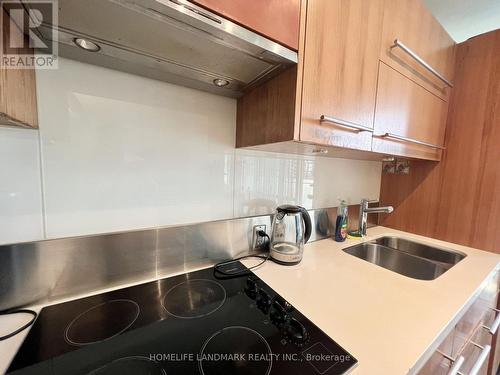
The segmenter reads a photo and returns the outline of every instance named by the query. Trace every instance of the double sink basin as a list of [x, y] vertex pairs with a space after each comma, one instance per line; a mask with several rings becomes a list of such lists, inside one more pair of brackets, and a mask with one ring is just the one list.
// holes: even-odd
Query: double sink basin
[[443, 249], [416, 242], [404, 238], [387, 236], [343, 249], [344, 252], [384, 268], [408, 277], [421, 280], [433, 280], [440, 276], [467, 256], [460, 252]]

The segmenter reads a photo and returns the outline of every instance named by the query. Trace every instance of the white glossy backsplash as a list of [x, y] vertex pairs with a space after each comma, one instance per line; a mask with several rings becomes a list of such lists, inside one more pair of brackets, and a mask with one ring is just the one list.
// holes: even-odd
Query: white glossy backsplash
[[229, 218], [250, 215], [271, 213], [276, 205], [284, 203], [301, 204], [308, 208], [335, 206], [341, 197], [354, 204], [364, 197], [378, 199], [380, 186], [381, 162], [308, 157], [234, 149], [236, 112], [235, 100], [61, 58], [58, 71], [37, 71], [37, 79], [40, 131], [0, 128], [0, 243], [6, 243]]
[[0, 243], [10, 243], [24, 241], [37, 240], [43, 237], [42, 203], [39, 142], [38, 132], [33, 130], [0, 127]]

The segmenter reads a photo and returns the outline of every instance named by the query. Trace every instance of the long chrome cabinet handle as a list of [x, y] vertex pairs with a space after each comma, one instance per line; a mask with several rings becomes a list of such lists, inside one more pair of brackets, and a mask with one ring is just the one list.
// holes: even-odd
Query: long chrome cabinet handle
[[399, 39], [395, 39], [393, 45], [389, 48], [392, 49], [397, 47], [401, 49], [409, 55], [416, 61], [432, 74], [443, 82], [448, 86], [452, 88], [454, 84], [451, 82], [444, 76], [436, 70], [429, 64], [403, 43]]
[[476, 362], [470, 371], [468, 375], [477, 375], [481, 369], [481, 368], [489, 354], [491, 349], [491, 345], [486, 345], [483, 347], [479, 346], [481, 345], [476, 345], [476, 346], [481, 348], [482, 350]]
[[356, 124], [351, 122], [325, 115], [321, 115], [320, 120], [322, 122], [327, 122], [335, 124], [360, 132], [366, 131], [369, 132], [373, 132], [373, 129], [365, 126]]
[[420, 145], [442, 150], [446, 149], [446, 148], [442, 146], [424, 142], [409, 138], [397, 135], [390, 133], [387, 133], [380, 135], [380, 137], [385, 138], [391, 138], [399, 140], [406, 142]]
[[491, 335], [495, 335], [500, 325], [500, 310], [492, 308], [492, 310], [496, 311], [498, 315], [491, 326], [492, 327], [488, 327], [484, 325], [482, 327], [487, 330], [488, 330]]
[[466, 359], [462, 356], [460, 356], [454, 361], [453, 365], [447, 375], [455, 375], [459, 374], [459, 371], [465, 360]]

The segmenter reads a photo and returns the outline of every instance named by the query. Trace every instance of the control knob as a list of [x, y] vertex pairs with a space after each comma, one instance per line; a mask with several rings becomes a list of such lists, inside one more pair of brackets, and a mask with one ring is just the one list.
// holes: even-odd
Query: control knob
[[275, 300], [284, 308], [287, 313], [295, 310], [293, 306], [281, 296], [276, 296]]
[[249, 278], [246, 280], [245, 293], [252, 299], [256, 299], [259, 289], [257, 285], [256, 281], [251, 278]]
[[290, 318], [286, 323], [284, 327], [284, 331], [285, 335], [291, 342], [300, 347], [308, 341], [308, 334], [305, 327], [297, 320], [294, 318]]
[[271, 307], [270, 315], [270, 319], [272, 323], [279, 327], [281, 327], [289, 318], [285, 309], [279, 302], [279, 301], [275, 299]]
[[272, 303], [272, 300], [268, 293], [264, 290], [260, 289], [257, 299], [257, 306], [266, 314], [268, 313]]

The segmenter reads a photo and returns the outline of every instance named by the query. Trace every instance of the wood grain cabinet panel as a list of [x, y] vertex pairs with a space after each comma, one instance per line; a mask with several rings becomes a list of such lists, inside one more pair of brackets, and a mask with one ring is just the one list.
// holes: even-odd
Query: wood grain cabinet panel
[[371, 132], [357, 132], [335, 123], [320, 122], [321, 114], [373, 129], [373, 117], [377, 80], [378, 55], [380, 46], [384, 0], [310, 0], [307, 9], [307, 26], [304, 59], [304, 63], [300, 141], [364, 150], [371, 150]]
[[254, 89], [238, 99], [236, 147], [250, 147], [275, 151], [285, 148], [300, 153], [314, 153], [316, 148], [307, 146], [318, 145], [329, 148], [327, 156], [351, 157], [362, 159], [380, 159], [381, 155], [364, 152], [371, 151], [371, 132], [359, 132], [336, 123], [319, 122], [321, 115], [333, 116], [349, 123], [373, 129], [373, 123], [384, 0], [310, 0], [301, 2], [299, 62], [297, 67], [282, 73], [277, 77]]
[[453, 80], [455, 43], [440, 24], [426, 8], [421, 0], [386, 0], [383, 28], [383, 34], [380, 53], [381, 60], [442, 98], [448, 100], [450, 93], [450, 88], [430, 73], [406, 53], [399, 48], [389, 48], [394, 44], [394, 40], [398, 39], [435, 69], [449, 80]]
[[381, 225], [467, 246], [500, 253], [500, 113], [499, 109], [500, 97], [500, 30], [478, 36], [458, 45], [456, 65], [456, 80], [449, 106], [446, 135], [446, 148], [441, 163], [412, 162], [410, 175], [382, 174], [380, 201], [382, 205], [392, 205], [395, 209], [391, 215], [381, 215]]
[[378, 90], [376, 106], [373, 145], [373, 151], [395, 155], [432, 160], [439, 160], [441, 156], [441, 151], [435, 148], [416, 144], [409, 141], [404, 141], [389, 137], [379, 136], [387, 133], [438, 146], [443, 146], [445, 131], [448, 105], [445, 101], [426, 90], [386, 64], [381, 61], [379, 71]]
[[[0, 125], [17, 126], [37, 128], [38, 126], [35, 73], [35, 69], [7, 69], [0, 66]], [[18, 41], [21, 46], [25, 37], [21, 31], [13, 25], [9, 28], [6, 22], [2, 22], [2, 36], [0, 39], [0, 59], [3, 56], [4, 44], [11, 37]], [[0, 11], [5, 12], [3, 8]]]
[[[356, 153], [355, 158], [381, 157], [389, 155], [436, 161], [441, 159], [441, 149], [379, 136], [388, 133], [441, 147], [444, 142], [449, 90], [436, 90], [434, 76], [427, 77], [420, 66], [381, 52], [388, 49], [387, 41], [397, 35], [418, 53], [444, 74], [452, 75], [454, 43], [418, 0], [308, 0], [301, 3], [299, 63], [296, 69], [291, 70], [253, 90], [238, 100], [237, 131], [237, 147], [266, 147], [270, 150], [278, 144], [296, 144], [320, 146], [317, 150], [333, 157], [340, 148]], [[396, 26], [392, 27], [389, 20], [394, 17]], [[323, 115], [332, 121], [320, 121]], [[421, 21], [418, 28], [415, 23], [419, 17]]]
[[292, 140], [294, 137], [294, 126], [296, 113], [295, 109], [297, 76], [297, 67], [292, 67], [279, 75], [252, 90], [239, 99], [237, 103], [237, 120], [236, 147], [246, 147]]
[[299, 20], [300, 0], [194, 0], [192, 2], [218, 14], [267, 37], [294, 50], [298, 50], [299, 30]]

